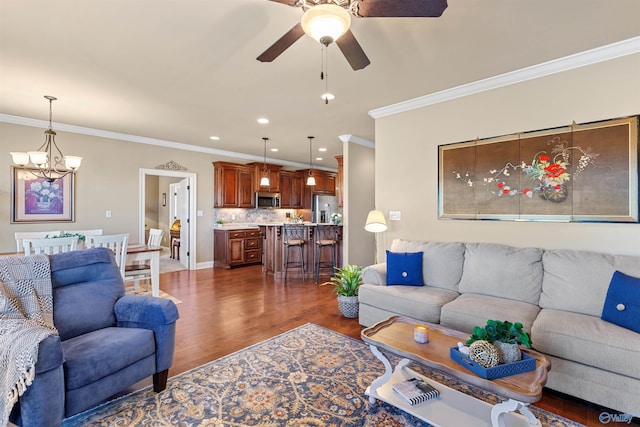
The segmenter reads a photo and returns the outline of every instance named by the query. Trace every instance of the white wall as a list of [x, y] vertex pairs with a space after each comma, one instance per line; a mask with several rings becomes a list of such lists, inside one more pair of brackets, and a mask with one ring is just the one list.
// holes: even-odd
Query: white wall
[[[450, 220], [438, 220], [438, 145], [566, 125], [640, 114], [640, 53], [469, 96], [397, 114], [376, 119], [375, 191], [377, 207], [388, 215], [389, 210], [399, 210], [402, 214], [402, 221], [389, 223], [389, 229], [382, 237], [381, 246], [388, 247], [393, 238], [440, 241], [465, 241], [494, 242], [520, 246], [581, 249], [615, 253], [640, 255], [640, 224], [588, 223], [562, 223]], [[383, 248], [379, 248], [378, 255], [383, 254]]]

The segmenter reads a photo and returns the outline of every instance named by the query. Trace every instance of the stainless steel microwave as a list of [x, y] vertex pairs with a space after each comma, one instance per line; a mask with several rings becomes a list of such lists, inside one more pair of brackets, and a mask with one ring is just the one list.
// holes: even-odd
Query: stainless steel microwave
[[280, 193], [255, 192], [255, 207], [261, 209], [275, 209], [280, 208]]

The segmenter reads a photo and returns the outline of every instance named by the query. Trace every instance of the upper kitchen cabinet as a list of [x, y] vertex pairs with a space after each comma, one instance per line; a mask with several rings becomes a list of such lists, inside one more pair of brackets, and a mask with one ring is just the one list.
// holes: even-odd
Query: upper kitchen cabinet
[[[316, 185], [312, 189], [312, 194], [317, 194], [336, 195], [336, 191], [337, 175], [336, 173], [313, 169], [311, 173], [315, 177]], [[303, 175], [305, 178], [305, 180], [308, 175], [309, 171], [308, 169], [303, 171]]]
[[280, 173], [280, 183], [281, 205], [282, 208], [293, 208], [298, 209], [303, 208], [304, 182], [303, 176], [300, 172], [296, 172], [283, 170]]
[[280, 177], [282, 166], [278, 165], [266, 164], [266, 174], [269, 179], [269, 186], [261, 186], [260, 183], [261, 179], [265, 174], [265, 163], [254, 162], [249, 164], [255, 166], [255, 178], [256, 186], [255, 191], [260, 192], [278, 193], [281, 192], [280, 185]]
[[256, 184], [255, 166], [251, 165], [244, 165], [225, 162], [213, 162], [214, 170], [214, 208], [254, 208], [254, 195]]

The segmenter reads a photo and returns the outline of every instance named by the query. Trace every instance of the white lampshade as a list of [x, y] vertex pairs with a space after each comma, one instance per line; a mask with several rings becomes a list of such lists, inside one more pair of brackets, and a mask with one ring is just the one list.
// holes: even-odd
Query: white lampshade
[[334, 4], [321, 4], [312, 7], [305, 12], [301, 20], [302, 27], [305, 33], [317, 41], [323, 43], [322, 38], [327, 37], [332, 38], [327, 42], [335, 41], [350, 28], [351, 17], [347, 10]]
[[65, 163], [65, 167], [69, 169], [75, 170], [79, 168], [81, 164], [82, 158], [83, 157], [73, 156], [66, 156], [64, 157]]
[[365, 226], [365, 230], [370, 232], [374, 232], [374, 233], [386, 231], [387, 227], [384, 215], [382, 211], [378, 210], [371, 210], [368, 215]]
[[266, 176], [261, 177], [260, 186], [270, 186], [270, 182], [268, 177]]
[[309, 176], [308, 177], [306, 183], [307, 186], [315, 186], [316, 184], [315, 178], [311, 175]]
[[24, 152], [11, 152], [12, 159], [14, 163], [20, 166], [24, 166], [28, 164], [29, 162], [29, 157], [28, 153]]
[[37, 151], [29, 151], [28, 154], [30, 158], [32, 163], [37, 166], [40, 166], [47, 163], [48, 161], [48, 154], [47, 152]]

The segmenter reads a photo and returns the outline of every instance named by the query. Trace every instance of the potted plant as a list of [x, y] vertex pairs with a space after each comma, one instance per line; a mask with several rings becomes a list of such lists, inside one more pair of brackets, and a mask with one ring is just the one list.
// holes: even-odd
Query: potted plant
[[362, 283], [362, 267], [355, 265], [345, 265], [343, 268], [335, 267], [335, 274], [327, 284], [334, 284], [333, 292], [337, 295], [339, 309], [343, 316], [349, 318], [354, 318], [358, 317], [358, 294], [359, 288]]
[[521, 353], [518, 345], [523, 345], [528, 348], [531, 348], [531, 339], [529, 335], [523, 328], [522, 323], [518, 322], [514, 323], [507, 321], [488, 320], [485, 327], [475, 326], [472, 334], [466, 343], [468, 345], [476, 341], [483, 340], [493, 344], [497, 348], [500, 360], [500, 363], [510, 363], [521, 359]]

